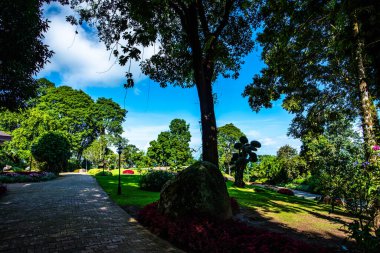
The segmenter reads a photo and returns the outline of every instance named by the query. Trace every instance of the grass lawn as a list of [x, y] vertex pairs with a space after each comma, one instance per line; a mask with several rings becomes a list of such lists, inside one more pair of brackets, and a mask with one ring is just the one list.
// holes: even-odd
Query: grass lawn
[[[342, 214], [329, 214], [329, 205], [317, 204], [317, 202], [312, 200], [307, 200], [293, 196], [282, 195], [273, 191], [260, 189], [256, 190], [255, 186], [248, 186], [244, 189], [232, 187], [232, 182], [228, 182], [227, 185], [230, 196], [236, 198], [238, 202], [243, 208], [243, 214], [247, 217], [249, 221], [260, 226], [288, 232], [305, 234], [309, 237], [320, 237], [328, 239], [340, 240], [346, 236], [343, 230], [343, 224], [352, 220]], [[97, 176], [96, 178], [100, 185], [110, 196], [115, 202], [121, 206], [135, 206], [142, 207], [159, 199], [159, 193], [140, 190], [138, 184], [140, 175], [121, 175], [122, 189], [122, 195], [117, 195], [118, 176]]]

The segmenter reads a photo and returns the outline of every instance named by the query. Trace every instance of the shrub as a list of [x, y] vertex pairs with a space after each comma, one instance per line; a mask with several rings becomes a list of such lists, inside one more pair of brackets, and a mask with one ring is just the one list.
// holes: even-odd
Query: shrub
[[124, 174], [135, 174], [133, 170], [126, 169], [128, 170], [125, 170], [121, 173]]
[[163, 186], [166, 182], [174, 177], [174, 174], [166, 171], [151, 171], [146, 174], [141, 176], [139, 183], [139, 185], [142, 190], [155, 191], [161, 191], [161, 190]]
[[34, 182], [45, 181], [53, 179], [57, 177], [56, 174], [49, 172], [19, 172], [17, 173], [13, 172], [9, 172], [7, 173], [1, 173], [0, 176], [0, 183], [15, 183], [30, 182]]
[[103, 171], [103, 169], [91, 169], [87, 171], [87, 174], [95, 176], [94, 175], [96, 174]]
[[112, 172], [106, 171], [102, 171], [98, 172], [94, 175], [97, 176], [112, 176], [113, 175]]
[[142, 224], [150, 229], [154, 233], [168, 240], [179, 247], [189, 252], [255, 252], [259, 253], [284, 252], [300, 253], [309, 252], [331, 252], [321, 247], [315, 248], [302, 241], [290, 238], [280, 234], [262, 229], [247, 226], [246, 224], [232, 220], [220, 221], [205, 217], [200, 216], [192, 217], [189, 216], [176, 219], [169, 218], [158, 211], [156, 202], [144, 207], [139, 213], [138, 219]]
[[66, 169], [67, 163], [70, 156], [70, 145], [68, 139], [60, 133], [56, 132], [48, 132], [40, 137], [32, 146], [31, 151], [34, 157], [38, 162], [46, 164], [47, 165], [42, 167], [43, 170], [52, 172], [57, 173]]
[[285, 188], [280, 188], [277, 192], [281, 194], [287, 195], [294, 196], [294, 192], [292, 190]]

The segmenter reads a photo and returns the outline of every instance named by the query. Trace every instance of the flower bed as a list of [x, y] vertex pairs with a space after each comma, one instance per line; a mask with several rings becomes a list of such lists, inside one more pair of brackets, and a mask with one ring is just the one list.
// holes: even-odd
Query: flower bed
[[213, 220], [209, 218], [199, 216], [193, 217], [186, 217], [174, 220], [160, 213], [157, 209], [157, 203], [153, 203], [144, 207], [139, 213], [139, 221], [154, 233], [168, 240], [186, 251], [193, 252], [255, 252], [259, 253], [270, 252], [290, 252], [294, 253], [301, 252], [329, 252], [321, 247], [317, 249], [301, 241], [290, 238], [280, 234], [247, 226], [246, 224], [232, 220], [222, 221]]
[[277, 192], [281, 194], [292, 196], [294, 196], [294, 192], [292, 190], [285, 188], [280, 188]]
[[128, 169], [125, 170], [121, 173], [124, 174], [131, 174], [129, 175], [134, 174], [134, 171], [129, 169]]
[[30, 182], [34, 182], [45, 181], [53, 179], [57, 177], [54, 173], [48, 172], [6, 172], [4, 173], [0, 173], [0, 183], [13, 183]]

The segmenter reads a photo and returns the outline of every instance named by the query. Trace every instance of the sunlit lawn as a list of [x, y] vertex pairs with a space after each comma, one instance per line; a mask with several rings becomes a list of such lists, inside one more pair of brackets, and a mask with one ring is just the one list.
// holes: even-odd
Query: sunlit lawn
[[[256, 191], [254, 186], [248, 186], [243, 189], [232, 187], [232, 183], [228, 181], [227, 185], [230, 196], [236, 198], [241, 206], [245, 208], [246, 212], [251, 213], [253, 218], [259, 221], [265, 220], [274, 224], [282, 224], [289, 228], [302, 232], [310, 233], [327, 237], [344, 237], [344, 233], [341, 230], [343, 225], [343, 221], [349, 221], [349, 218], [341, 215], [333, 214], [328, 214], [329, 209], [328, 205], [319, 204], [315, 201], [311, 200], [306, 200], [301, 198], [279, 194], [273, 191], [265, 190], [260, 190]], [[117, 195], [118, 176], [96, 176], [97, 181], [116, 203], [122, 206], [127, 205], [142, 207], [159, 199], [159, 193], [140, 190], [138, 184], [140, 175], [121, 175], [122, 191], [122, 195]]]

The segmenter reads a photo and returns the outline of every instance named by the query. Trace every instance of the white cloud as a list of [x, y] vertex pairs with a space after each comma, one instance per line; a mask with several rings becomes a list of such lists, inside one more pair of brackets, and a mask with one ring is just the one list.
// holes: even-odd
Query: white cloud
[[[62, 85], [68, 85], [75, 88], [81, 88], [95, 86], [100, 87], [111, 87], [121, 85], [125, 80], [125, 73], [129, 66], [120, 66], [115, 58], [110, 53], [102, 42], [99, 42], [97, 37], [87, 31], [80, 26], [76, 27], [69, 24], [65, 19], [66, 15], [74, 14], [68, 7], [53, 3], [53, 4], [44, 6], [47, 11], [47, 17], [50, 21], [50, 27], [45, 35], [44, 42], [55, 52], [49, 63], [45, 67], [38, 75], [38, 77], [43, 77], [53, 73], [58, 74], [62, 81]], [[131, 71], [136, 82], [146, 78], [141, 72], [138, 63], [132, 61]], [[146, 48], [144, 54], [146, 59], [153, 54], [153, 48]], [[78, 34], [75, 33], [77, 28]]]

